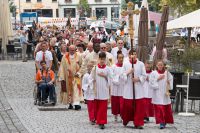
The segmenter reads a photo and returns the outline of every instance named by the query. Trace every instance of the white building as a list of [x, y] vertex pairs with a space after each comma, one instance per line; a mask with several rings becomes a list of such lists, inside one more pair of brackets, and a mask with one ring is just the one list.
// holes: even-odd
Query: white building
[[27, 12], [37, 12], [39, 17], [59, 17], [58, 12], [58, 0], [13, 0], [15, 5], [16, 5], [17, 9], [18, 16], [20, 14], [18, 13]]
[[117, 20], [119, 19], [120, 5], [121, 0], [88, 0], [89, 5], [90, 9], [90, 11], [88, 12], [82, 12], [82, 15], [80, 15], [81, 10], [78, 8], [79, 0], [58, 0], [59, 17], [62, 17], [60, 18], [71, 16], [72, 18], [76, 18], [78, 19], [81, 17], [79, 16], [87, 17], [85, 16], [95, 19], [103, 19], [111, 21], [112, 20]]

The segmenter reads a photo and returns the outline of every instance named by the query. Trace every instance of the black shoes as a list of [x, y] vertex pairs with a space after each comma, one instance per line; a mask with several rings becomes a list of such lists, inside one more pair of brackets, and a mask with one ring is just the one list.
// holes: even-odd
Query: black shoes
[[138, 129], [144, 129], [143, 126], [136, 126], [133, 128]]
[[145, 117], [144, 120], [145, 123], [148, 123], [150, 121], [148, 117]]
[[73, 109], [72, 103], [71, 105], [70, 103], [68, 109]]
[[94, 120], [90, 122], [92, 124], [90, 125], [95, 125], [95, 120]]
[[129, 122], [124, 122], [123, 120], [123, 125], [126, 127], [128, 123]]
[[105, 128], [104, 124], [100, 124], [99, 127], [101, 129], [105, 129]]
[[75, 110], [80, 110], [81, 108], [81, 106], [79, 105], [75, 105]]

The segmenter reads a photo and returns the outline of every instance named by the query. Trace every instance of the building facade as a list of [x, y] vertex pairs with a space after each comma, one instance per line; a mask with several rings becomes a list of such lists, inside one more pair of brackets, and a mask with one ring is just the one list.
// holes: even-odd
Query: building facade
[[79, 0], [58, 0], [58, 3], [59, 17], [67, 17], [72, 16], [70, 17], [79, 19], [81, 17], [86, 17], [95, 19], [100, 20], [98, 19], [110, 20], [108, 21], [118, 20], [119, 18], [120, 8], [120, 4], [121, 0], [88, 0], [88, 2], [90, 10], [86, 12], [86, 11], [81, 10], [81, 9], [79, 6], [78, 8]]
[[14, 2], [17, 7], [17, 9], [18, 15], [23, 12], [37, 12], [39, 17], [59, 17], [58, 6], [58, 0], [14, 0]]

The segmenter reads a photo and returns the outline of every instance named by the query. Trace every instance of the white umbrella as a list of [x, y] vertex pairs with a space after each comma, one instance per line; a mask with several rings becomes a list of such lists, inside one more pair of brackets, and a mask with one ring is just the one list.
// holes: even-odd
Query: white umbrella
[[96, 21], [91, 23], [90, 28], [90, 30], [93, 26], [94, 28], [97, 27], [102, 27], [108, 29], [116, 29], [121, 26], [121, 25], [115, 22], [109, 21], [105, 21], [99, 20], [101, 21]]
[[200, 27], [200, 9], [199, 9], [195, 11], [180, 17], [181, 18], [178, 18], [174, 20], [168, 22], [167, 24], [167, 28], [168, 30], [171, 29], [185, 28], [194, 27]]
[[6, 52], [6, 46], [8, 43], [9, 37], [12, 37], [13, 35], [12, 27], [11, 18], [9, 7], [8, 0], [0, 0], [0, 25], [1, 25], [0, 30], [0, 38], [2, 38], [2, 48], [4, 51], [5, 54]]

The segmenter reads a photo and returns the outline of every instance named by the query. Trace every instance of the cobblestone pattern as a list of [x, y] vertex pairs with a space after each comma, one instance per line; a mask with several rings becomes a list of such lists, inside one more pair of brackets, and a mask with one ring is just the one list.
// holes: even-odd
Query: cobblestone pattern
[[[26, 63], [23, 63], [19, 61], [2, 61], [0, 64], [0, 83], [7, 98], [8, 102], [12, 108], [14, 112], [10, 114], [7, 114], [12, 110], [8, 110], [5, 114], [9, 117], [16, 114], [20, 120], [24, 126], [28, 131], [25, 130], [24, 132], [37, 133], [108, 133], [106, 132], [113, 133], [124, 133], [122, 132], [131, 133], [133, 132], [138, 133], [200, 133], [200, 117], [198, 113], [195, 117], [183, 117], [176, 114], [174, 115], [175, 123], [174, 125], [167, 125], [167, 128], [163, 130], [160, 130], [158, 125], [155, 124], [155, 120], [152, 118], [149, 123], [144, 125], [144, 130], [139, 130], [133, 129], [133, 125], [131, 121], [126, 129], [121, 123], [115, 123], [110, 109], [108, 111], [108, 123], [105, 130], [100, 130], [97, 125], [93, 126], [89, 124], [88, 119], [87, 110], [85, 105], [82, 105], [82, 110], [80, 111], [69, 110], [65, 111], [39, 111], [37, 106], [33, 105], [32, 93], [34, 86], [34, 79], [33, 75], [35, 75], [34, 62], [30, 61]], [[2, 116], [1, 114], [0, 123], [4, 124], [7, 130], [8, 129], [9, 121], [8, 124], [2, 120]], [[56, 108], [67, 108], [63, 105], [57, 104]], [[7, 100], [4, 98], [5, 102]], [[6, 108], [8, 106], [3, 106]], [[2, 132], [0, 129], [0, 133]]]
[[6, 98], [2, 89], [1, 84], [0, 85], [0, 133], [24, 133], [28, 132], [19, 119], [15, 113], [12, 108], [9, 104]]

